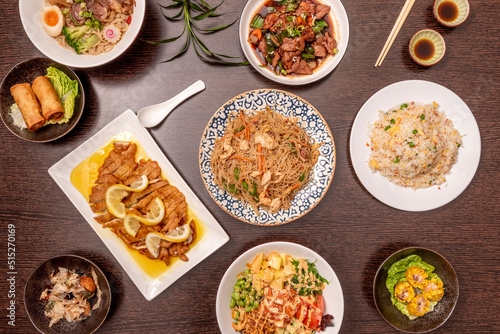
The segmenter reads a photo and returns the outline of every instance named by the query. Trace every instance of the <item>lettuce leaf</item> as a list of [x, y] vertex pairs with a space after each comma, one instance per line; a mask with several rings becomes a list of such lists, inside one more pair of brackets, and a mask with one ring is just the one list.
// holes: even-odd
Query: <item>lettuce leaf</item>
[[[391, 300], [393, 304], [397, 307], [400, 312], [409, 317], [410, 321], [418, 317], [410, 315], [407, 309], [406, 304], [398, 300], [394, 295], [395, 287], [399, 282], [407, 281], [405, 276], [407, 269], [413, 266], [421, 267], [425, 272], [429, 275], [427, 279], [436, 279], [437, 281], [441, 281], [437, 274], [433, 272], [435, 267], [423, 261], [420, 256], [416, 255], [411, 255], [407, 257], [396, 262], [390, 267], [388, 271], [388, 275], [386, 279], [386, 286], [391, 295]], [[435, 304], [433, 306], [438, 303], [436, 301]]]
[[63, 105], [65, 112], [63, 117], [60, 121], [56, 122], [51, 121], [46, 123], [52, 124], [56, 123], [58, 124], [67, 123], [72, 116], [74, 111], [75, 104], [75, 100], [79, 92], [77, 80], [72, 80], [63, 72], [53, 67], [49, 67], [47, 70], [47, 76], [50, 80], [56, 91]]

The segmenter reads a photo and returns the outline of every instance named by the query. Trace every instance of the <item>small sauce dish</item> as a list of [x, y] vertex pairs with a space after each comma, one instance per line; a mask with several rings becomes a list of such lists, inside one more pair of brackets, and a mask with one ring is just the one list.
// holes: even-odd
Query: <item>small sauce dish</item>
[[417, 32], [410, 41], [409, 46], [409, 52], [412, 59], [418, 64], [424, 66], [431, 66], [437, 64], [444, 57], [446, 50], [446, 45], [442, 36], [434, 30], [430, 29], [425, 29]]
[[433, 7], [433, 12], [434, 16], [438, 22], [442, 25], [446, 27], [456, 27], [460, 25], [465, 22], [469, 15], [470, 11], [470, 6], [468, 0], [435, 0]]

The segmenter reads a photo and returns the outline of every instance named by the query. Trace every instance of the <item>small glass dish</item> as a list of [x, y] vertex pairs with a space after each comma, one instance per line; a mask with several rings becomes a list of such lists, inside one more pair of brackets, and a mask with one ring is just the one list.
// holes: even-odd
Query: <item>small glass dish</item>
[[409, 43], [409, 52], [412, 59], [418, 64], [424, 66], [431, 66], [437, 64], [444, 57], [446, 50], [446, 44], [443, 37], [436, 31], [431, 29], [423, 29], [414, 34]]
[[460, 25], [465, 22], [469, 15], [470, 11], [470, 6], [468, 0], [435, 0], [433, 7], [433, 12], [435, 19], [442, 25], [451, 28], [456, 27]]

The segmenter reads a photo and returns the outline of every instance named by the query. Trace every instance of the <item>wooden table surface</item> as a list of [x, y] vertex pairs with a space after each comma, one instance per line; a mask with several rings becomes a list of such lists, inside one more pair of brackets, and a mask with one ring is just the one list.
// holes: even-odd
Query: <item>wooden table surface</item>
[[[0, 332], [36, 333], [24, 310], [23, 297], [24, 286], [31, 271], [41, 262], [56, 255], [70, 253], [86, 257], [98, 264], [107, 276], [112, 288], [112, 307], [99, 333], [218, 333], [215, 306], [218, 285], [228, 266], [242, 253], [252, 247], [269, 241], [290, 241], [309, 247], [324, 257], [335, 271], [342, 285], [345, 307], [340, 333], [397, 333], [377, 314], [372, 295], [372, 284], [377, 267], [392, 253], [406, 246], [428, 247], [444, 255], [455, 268], [460, 282], [460, 294], [457, 306], [449, 319], [436, 333], [500, 333], [498, 288], [500, 284], [500, 229], [499, 116], [500, 94], [498, 1], [471, 0], [471, 15], [463, 25], [454, 29], [443, 28], [432, 18], [432, 1], [417, 1], [382, 67], [373, 66], [404, 1], [360, 0], [343, 0], [350, 22], [351, 35], [346, 55], [335, 71], [317, 83], [301, 87], [285, 86], [266, 79], [249, 66], [227, 67], [210, 65], [200, 61], [192, 48], [182, 57], [170, 63], [159, 63], [177, 52], [182, 42], [170, 45], [152, 46], [138, 39], [121, 57], [103, 67], [76, 70], [84, 85], [87, 99], [83, 117], [72, 132], [55, 142], [39, 144], [22, 141], [0, 125], [0, 309]], [[198, 79], [206, 82], [207, 90], [182, 104], [159, 126], [150, 131], [165, 154], [230, 236], [230, 241], [149, 303], [145, 299], [97, 235], [48, 174], [47, 169], [77, 147], [128, 108], [136, 111], [145, 106], [166, 100]], [[234, 219], [217, 206], [204, 187], [198, 167], [198, 152], [201, 135], [209, 119], [222, 104], [238, 94], [258, 88], [277, 88], [295, 93], [315, 106], [328, 122], [335, 140], [337, 163], [332, 185], [320, 204], [304, 217], [289, 224], [275, 227], [253, 226]], [[456, 199], [439, 209], [418, 213], [400, 211], [384, 205], [367, 192], [356, 177], [349, 154], [349, 137], [353, 121], [359, 109], [370, 96], [387, 85], [406, 79], [428, 80], [445, 86], [460, 96], [472, 110], [479, 126], [482, 140], [481, 160], [476, 175], [466, 190]], [[17, 62], [42, 55], [29, 40], [20, 21], [17, 1], [0, 1], [0, 53], [0, 75], [2, 79]], [[420, 67], [410, 59], [407, 49], [409, 40], [416, 30], [433, 28], [444, 35], [448, 52], [439, 64], [429, 68]], [[163, 18], [156, 3], [148, 1], [145, 21], [138, 38], [145, 40], [156, 40], [174, 36], [182, 27]], [[7, 256], [8, 223], [15, 225], [16, 265], [15, 297], [16, 305], [15, 328], [7, 324], [8, 291]], [[234, 55], [242, 55], [236, 25], [227, 30], [203, 38], [213, 51]], [[225, 15], [204, 24], [213, 25], [225, 23], [239, 16], [245, 1], [225, 1], [219, 10]]]

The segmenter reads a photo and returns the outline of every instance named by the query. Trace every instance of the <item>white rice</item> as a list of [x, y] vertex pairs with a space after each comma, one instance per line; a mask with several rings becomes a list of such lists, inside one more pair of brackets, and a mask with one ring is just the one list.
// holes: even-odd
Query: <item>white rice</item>
[[444, 113], [437, 110], [438, 106], [436, 102], [425, 105], [418, 105], [412, 102], [392, 109], [386, 112], [380, 110], [380, 118], [372, 125], [370, 134], [372, 151], [368, 163], [373, 172], [378, 171], [391, 182], [404, 187], [411, 187], [415, 189], [431, 187], [446, 182], [445, 176], [449, 173], [457, 158], [459, 148], [462, 144], [461, 135], [453, 126], [452, 121], [446, 118]]

